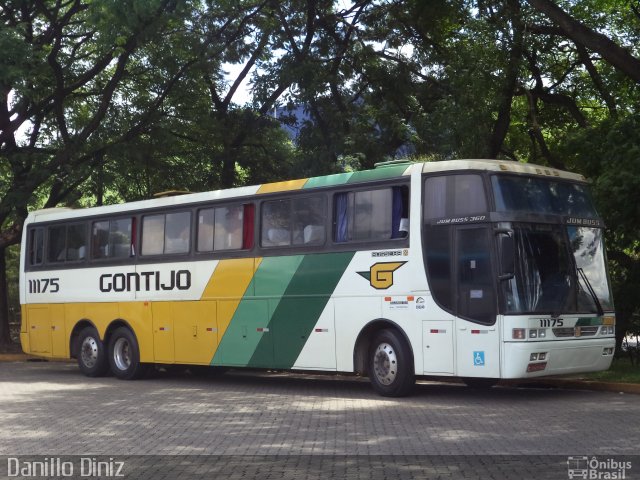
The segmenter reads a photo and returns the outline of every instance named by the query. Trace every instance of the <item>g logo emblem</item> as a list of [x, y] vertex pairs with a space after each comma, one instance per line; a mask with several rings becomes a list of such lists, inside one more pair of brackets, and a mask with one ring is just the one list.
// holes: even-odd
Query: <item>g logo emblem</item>
[[356, 272], [369, 281], [371, 286], [376, 289], [382, 290], [387, 289], [393, 285], [393, 273], [407, 262], [380, 262], [382, 263], [377, 263], [371, 266], [369, 272]]

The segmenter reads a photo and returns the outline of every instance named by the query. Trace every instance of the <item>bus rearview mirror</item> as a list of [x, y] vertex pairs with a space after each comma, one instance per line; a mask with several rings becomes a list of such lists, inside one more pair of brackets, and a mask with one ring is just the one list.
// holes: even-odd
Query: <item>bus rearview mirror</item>
[[515, 249], [514, 240], [511, 233], [501, 232], [498, 235], [498, 243], [500, 255], [500, 267], [499, 280], [507, 280], [513, 278], [515, 267]]

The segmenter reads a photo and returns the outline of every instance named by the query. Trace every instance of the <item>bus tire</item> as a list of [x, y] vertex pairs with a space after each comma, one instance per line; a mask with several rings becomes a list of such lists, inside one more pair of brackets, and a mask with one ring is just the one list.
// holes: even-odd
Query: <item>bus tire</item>
[[106, 353], [106, 349], [98, 334], [97, 330], [91, 326], [87, 326], [80, 331], [77, 342], [77, 359], [79, 368], [82, 373], [89, 377], [98, 377], [103, 376], [108, 372], [109, 366]]
[[413, 388], [415, 381], [412, 354], [406, 341], [398, 331], [390, 329], [383, 329], [376, 334], [370, 348], [369, 357], [368, 373], [374, 390], [382, 396], [397, 397], [408, 395]]
[[123, 327], [119, 327], [111, 334], [108, 351], [109, 364], [112, 372], [117, 378], [125, 380], [131, 380], [143, 377], [148, 372], [148, 365], [141, 363], [138, 343], [135, 336], [129, 328]]

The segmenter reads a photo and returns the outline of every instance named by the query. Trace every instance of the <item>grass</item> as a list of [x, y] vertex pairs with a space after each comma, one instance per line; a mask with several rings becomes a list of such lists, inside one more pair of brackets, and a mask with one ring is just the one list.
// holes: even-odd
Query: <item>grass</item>
[[607, 382], [632, 383], [640, 383], [640, 358], [636, 357], [635, 365], [632, 365], [630, 358], [626, 355], [623, 357], [614, 358], [613, 362], [609, 370], [600, 372], [591, 373], [584, 376], [585, 379], [589, 380]]

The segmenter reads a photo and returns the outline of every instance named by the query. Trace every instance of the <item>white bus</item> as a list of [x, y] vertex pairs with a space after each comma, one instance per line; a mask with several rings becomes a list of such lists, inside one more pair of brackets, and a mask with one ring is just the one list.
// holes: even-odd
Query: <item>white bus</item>
[[44, 357], [77, 358], [80, 370], [89, 377], [112, 373], [122, 379], [139, 378], [153, 364], [357, 372], [368, 375], [376, 391], [387, 396], [406, 395], [418, 376], [459, 376], [471, 385], [491, 385], [499, 379], [516, 379], [608, 369], [614, 353], [614, 314], [603, 240], [603, 224], [595, 210], [583, 176], [534, 165], [492, 160], [456, 160], [426, 163], [389, 163], [370, 170], [78, 210], [54, 209], [31, 212], [25, 223], [22, 244], [20, 295], [22, 306], [21, 340], [24, 352]]

